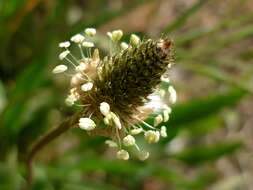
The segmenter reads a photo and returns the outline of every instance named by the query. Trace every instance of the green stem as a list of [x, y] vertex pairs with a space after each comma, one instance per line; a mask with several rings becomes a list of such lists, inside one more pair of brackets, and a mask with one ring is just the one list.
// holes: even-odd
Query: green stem
[[33, 169], [32, 167], [33, 161], [37, 153], [41, 150], [48, 144], [55, 139], [68, 130], [74, 126], [77, 122], [79, 118], [79, 114], [75, 114], [75, 115], [69, 118], [64, 121], [57, 127], [53, 129], [40, 138], [37, 142], [34, 143], [29, 152], [27, 156], [26, 162], [27, 174], [27, 184], [25, 188], [23, 189], [30, 189], [33, 182]]

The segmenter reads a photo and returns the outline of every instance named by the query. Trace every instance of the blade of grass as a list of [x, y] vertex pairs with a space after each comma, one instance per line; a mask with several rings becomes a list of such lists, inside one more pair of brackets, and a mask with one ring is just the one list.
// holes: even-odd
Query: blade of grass
[[242, 147], [242, 143], [240, 142], [221, 142], [223, 143], [219, 143], [206, 146], [207, 145], [191, 147], [179, 153], [174, 154], [169, 156], [171, 158], [180, 160], [188, 164], [193, 165], [198, 165], [203, 163], [203, 162], [215, 160], [225, 155], [231, 154], [233, 153], [241, 147]]
[[165, 28], [164, 27], [163, 33], [167, 34], [179, 28], [195, 13], [206, 3], [209, 1], [207, 0], [199, 0], [194, 4], [190, 7], [190, 8], [186, 10], [177, 18]]

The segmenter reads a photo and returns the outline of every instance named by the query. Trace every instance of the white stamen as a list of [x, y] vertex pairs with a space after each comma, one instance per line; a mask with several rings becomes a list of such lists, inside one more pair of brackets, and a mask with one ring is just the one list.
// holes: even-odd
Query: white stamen
[[170, 114], [169, 110], [163, 110], [163, 121], [166, 122], [169, 120], [169, 114]]
[[135, 143], [135, 138], [131, 135], [127, 135], [127, 136], [123, 138], [123, 144], [126, 146], [133, 146]]
[[136, 129], [132, 129], [130, 132], [130, 134], [135, 135], [139, 134], [144, 130], [142, 128], [138, 128]]
[[100, 104], [100, 111], [104, 116], [108, 116], [106, 115], [110, 114], [110, 106], [107, 102], [103, 102], [101, 103]]
[[140, 151], [138, 154], [139, 159], [142, 161], [146, 160], [146, 158], [147, 160], [149, 156], [149, 152], [142, 150], [144, 151]]
[[170, 95], [169, 99], [172, 104], [174, 104], [177, 100], [177, 95], [176, 91], [173, 86], [169, 86], [168, 91], [170, 94]]
[[94, 43], [92, 42], [84, 41], [82, 44], [82, 46], [87, 47], [89, 48], [94, 47]]
[[136, 35], [135, 34], [131, 34], [130, 39], [130, 44], [134, 46], [137, 46], [140, 42], [140, 38]]
[[88, 82], [86, 83], [81, 86], [81, 90], [85, 92], [91, 90], [93, 86], [93, 83], [92, 82]]
[[113, 42], [117, 42], [118, 41], [122, 38], [123, 35], [123, 31], [121, 30], [116, 30], [112, 31], [111, 39]]
[[59, 43], [59, 47], [64, 48], [68, 48], [70, 46], [70, 42], [68, 41], [63, 42]]
[[160, 137], [160, 133], [157, 131], [149, 130], [147, 131], [146, 131], [144, 135], [145, 139], [149, 144], [153, 143], [157, 143], [159, 141]]
[[87, 69], [87, 65], [85, 63], [81, 62], [75, 69], [77, 70], [75, 71], [81, 72], [85, 71]]
[[71, 37], [71, 41], [75, 42], [73, 43], [78, 43], [79, 44], [83, 42], [85, 38], [84, 36], [80, 34], [77, 34]]
[[129, 158], [129, 154], [126, 150], [122, 149], [118, 151], [117, 154], [117, 158], [123, 160], [128, 160]]
[[167, 138], [167, 130], [165, 126], [162, 126], [160, 131], [160, 135], [165, 138], [166, 136]]
[[55, 74], [62, 73], [66, 71], [68, 68], [66, 65], [58, 65], [51, 71]]
[[122, 50], [124, 50], [128, 48], [129, 47], [127, 43], [126, 42], [122, 42], [120, 45]]
[[76, 102], [78, 98], [73, 94], [70, 94], [65, 100], [65, 104], [68, 106], [72, 106], [75, 102], [75, 100]]
[[86, 35], [92, 37], [96, 35], [96, 29], [94, 28], [86, 28], [85, 31]]
[[71, 52], [69, 50], [65, 50], [67, 51], [63, 51], [61, 54], [60, 52], [59, 59], [62, 60], [65, 58], [66, 58], [66, 56]]
[[80, 118], [79, 121], [79, 127], [82, 129], [89, 131], [95, 129], [96, 125], [94, 121], [92, 119], [88, 118]]
[[163, 122], [163, 119], [162, 114], [161, 116], [160, 114], [156, 116], [154, 120], [154, 126], [156, 126]]
[[111, 112], [110, 114], [115, 125], [118, 129], [121, 129], [122, 128], [121, 123], [119, 118], [115, 113]]
[[105, 144], [107, 144], [109, 147], [114, 148], [118, 147], [117, 143], [111, 140], [107, 140], [106, 139]]

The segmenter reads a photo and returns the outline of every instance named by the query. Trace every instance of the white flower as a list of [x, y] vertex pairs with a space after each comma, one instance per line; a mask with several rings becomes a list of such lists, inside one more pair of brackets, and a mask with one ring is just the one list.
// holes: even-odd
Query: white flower
[[156, 126], [163, 122], [163, 118], [162, 115], [159, 114], [159, 115], [155, 117], [154, 122], [154, 126]]
[[120, 45], [122, 50], [124, 50], [128, 48], [129, 47], [127, 43], [126, 42], [122, 42]]
[[136, 128], [138, 129], [133, 129], [129, 132], [133, 135], [136, 135], [141, 133], [143, 130], [142, 128]]
[[122, 128], [120, 120], [116, 114], [112, 112], [110, 114], [112, 118], [112, 120], [117, 128], [120, 129]]
[[64, 50], [61, 54], [60, 52], [59, 59], [62, 60], [71, 52], [68, 50], [67, 50], [65, 52]]
[[107, 102], [104, 102], [100, 103], [100, 112], [105, 116], [107, 116], [110, 112], [110, 106]]
[[66, 65], [58, 65], [51, 71], [55, 74], [62, 73], [66, 71], [68, 68]]
[[94, 28], [86, 28], [85, 31], [86, 35], [87, 35], [91, 37], [95, 36], [96, 32], [96, 29]]
[[157, 131], [149, 130], [147, 131], [146, 131], [144, 135], [145, 139], [149, 144], [153, 143], [157, 143], [159, 141], [160, 137], [160, 133]]
[[163, 121], [166, 122], [169, 120], [169, 114], [170, 114], [169, 110], [164, 110], [163, 113]]
[[84, 36], [80, 34], [77, 34], [71, 37], [71, 41], [75, 42], [73, 43], [78, 43], [79, 44], [83, 42], [85, 38]]
[[123, 144], [126, 146], [133, 146], [135, 143], [135, 138], [131, 135], [127, 135], [127, 136], [123, 138]]
[[68, 106], [72, 106], [73, 105], [76, 100], [77, 102], [77, 98], [74, 94], [70, 94], [65, 100], [65, 104]]
[[105, 143], [106, 144], [110, 147], [113, 148], [118, 147], [117, 143], [111, 140], [106, 140]]
[[121, 30], [114, 30], [113, 32], [112, 30], [111, 36], [111, 40], [115, 42], [119, 41], [122, 37], [123, 35], [123, 31]]
[[88, 118], [80, 118], [79, 121], [79, 127], [82, 129], [89, 131], [95, 129], [96, 125], [94, 121], [92, 119]]
[[75, 67], [76, 71], [81, 72], [85, 71], [87, 69], [87, 65], [85, 63], [81, 62], [80, 63], [76, 68]]
[[64, 48], [68, 48], [70, 46], [70, 42], [68, 41], [63, 42], [59, 43], [59, 47]]
[[162, 126], [160, 131], [160, 135], [163, 137], [167, 137], [167, 130], [165, 126]]
[[117, 152], [117, 157], [118, 159], [127, 160], [129, 159], [129, 154], [126, 150], [122, 149]]
[[142, 150], [144, 151], [140, 151], [138, 154], [139, 159], [142, 161], [146, 160], [149, 156], [149, 152]]
[[130, 44], [134, 46], [137, 46], [140, 42], [140, 38], [136, 35], [135, 34], [131, 34], [130, 39]]
[[81, 86], [81, 90], [85, 92], [91, 90], [93, 86], [93, 83], [92, 82], [88, 82], [86, 83]]
[[82, 46], [87, 47], [89, 48], [94, 47], [94, 43], [92, 42], [84, 41], [82, 44]]
[[174, 104], [177, 100], [177, 94], [173, 86], [169, 86], [168, 91], [170, 94], [170, 95], [169, 99], [172, 104]]

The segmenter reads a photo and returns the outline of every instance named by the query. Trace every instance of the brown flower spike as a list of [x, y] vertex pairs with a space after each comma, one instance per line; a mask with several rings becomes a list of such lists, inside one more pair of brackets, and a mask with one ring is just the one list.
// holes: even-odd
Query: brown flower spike
[[[66, 50], [59, 55], [60, 60], [65, 60], [74, 66], [75, 72], [71, 78], [71, 87], [70, 92], [66, 100], [66, 104], [70, 106], [77, 105], [84, 107], [79, 122], [79, 127], [87, 131], [91, 135], [102, 135], [111, 139], [105, 142], [111, 147], [118, 148], [117, 158], [125, 160], [129, 159], [129, 154], [126, 147], [134, 146], [138, 151], [140, 160], [144, 160], [149, 157], [149, 153], [141, 149], [136, 143], [134, 136], [143, 133], [147, 143], [155, 143], [159, 141], [160, 137], [167, 137], [165, 125], [160, 129], [154, 128], [163, 122], [168, 120], [171, 109], [161, 100], [167, 94], [171, 104], [176, 101], [176, 92], [170, 84], [167, 71], [172, 66], [172, 43], [170, 39], [146, 40], [142, 40], [135, 34], [131, 35], [129, 44], [120, 41], [123, 35], [122, 30], [117, 30], [107, 33], [113, 46], [118, 50], [114, 53], [100, 59], [99, 50], [94, 47], [93, 39], [96, 34], [96, 30], [92, 28], [87, 28], [84, 34], [78, 34], [72, 37], [71, 41], [79, 47], [80, 51], [80, 59], [73, 56], [68, 48], [72, 44], [69, 42], [63, 42], [58, 45]], [[153, 112], [159, 110], [163, 113], [158, 115], [154, 119], [153, 125], [147, 123], [143, 120]], [[60, 73], [64, 72], [69, 68], [65, 65], [59, 65], [54, 68], [53, 73]], [[160, 82], [167, 83], [168, 91], [159, 88]]]

